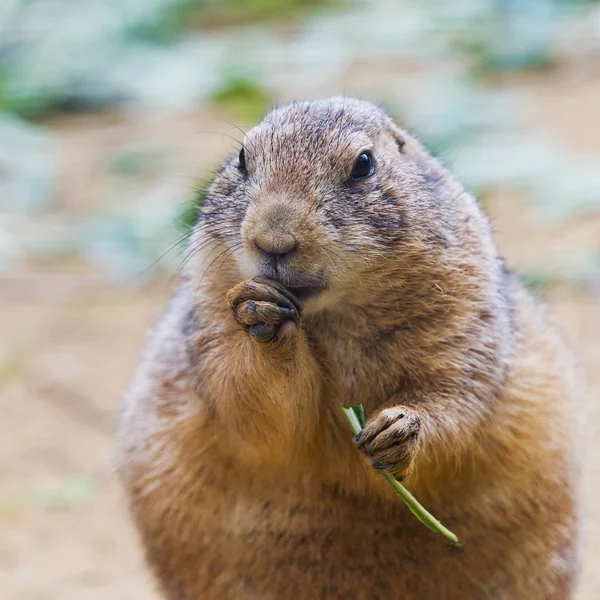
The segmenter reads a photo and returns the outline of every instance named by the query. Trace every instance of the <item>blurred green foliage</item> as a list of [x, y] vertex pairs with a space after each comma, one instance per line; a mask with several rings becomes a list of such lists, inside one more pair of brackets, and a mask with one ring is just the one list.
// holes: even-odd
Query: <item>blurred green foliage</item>
[[182, 207], [176, 220], [177, 226], [180, 231], [184, 233], [189, 232], [193, 227], [197, 221], [199, 212], [203, 205], [206, 198], [208, 188], [211, 182], [212, 181], [204, 181], [198, 186], [197, 191]]
[[157, 148], [145, 147], [135, 147], [133, 148], [126, 148], [112, 156], [108, 165], [108, 170], [120, 176], [129, 177], [147, 175], [158, 172], [165, 158], [164, 152]]
[[215, 92], [212, 97], [212, 101], [215, 106], [226, 111], [234, 119], [246, 123], [254, 124], [259, 121], [274, 103], [273, 97], [259, 82], [246, 78], [242, 75], [233, 75], [224, 81], [222, 85]]
[[79, 476], [62, 478], [55, 486], [40, 489], [29, 494], [24, 500], [27, 505], [32, 506], [50, 509], [60, 509], [67, 508], [73, 505], [88, 502], [94, 499], [97, 493], [97, 486], [95, 481], [89, 477]]
[[41, 487], [29, 490], [23, 493], [10, 495], [5, 493], [0, 496], [0, 514], [9, 515], [30, 509], [63, 510], [78, 504], [86, 503], [92, 501], [98, 493], [97, 482], [90, 477], [79, 475], [62, 478], [53, 485]]
[[[26, 119], [39, 120], [57, 113], [99, 110], [127, 101], [139, 93], [148, 93], [148, 86], [136, 81], [153, 75], [144, 71], [150, 65], [164, 67], [168, 74], [169, 63], [197, 63], [200, 69], [188, 76], [198, 78], [193, 91], [198, 98], [218, 92], [228, 84], [221, 82], [220, 68], [225, 76], [227, 47], [223, 42], [242, 26], [269, 21], [300, 21], [317, 8], [328, 4], [327, 0], [148, 0], [88, 0], [74, 5], [71, 0], [7, 0], [0, 14], [0, 110], [16, 114]], [[172, 94], [182, 81], [174, 79]]]
[[182, 5], [183, 10], [178, 10], [178, 22], [181, 27], [190, 27], [190, 23], [193, 28], [222, 27], [236, 25], [244, 25], [249, 23], [279, 20], [283, 18], [300, 18], [316, 8], [332, 3], [331, 0], [202, 0], [198, 1], [190, 0], [183, 0]]

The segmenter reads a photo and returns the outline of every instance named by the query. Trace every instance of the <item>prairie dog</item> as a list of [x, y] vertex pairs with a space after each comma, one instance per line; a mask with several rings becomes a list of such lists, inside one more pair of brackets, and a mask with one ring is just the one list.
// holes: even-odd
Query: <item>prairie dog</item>
[[[576, 445], [577, 381], [571, 356], [548, 319], [545, 309], [502, 264], [488, 225], [474, 198], [413, 138], [376, 105], [347, 97], [279, 106], [246, 135], [242, 150], [230, 157], [209, 189], [189, 245], [185, 279], [153, 333], [125, 400], [120, 437], [121, 472], [149, 565], [167, 600], [328, 599], [560, 600], [572, 597], [578, 567], [579, 471]], [[419, 523], [376, 471], [383, 468], [405, 477], [404, 485], [465, 544], [458, 550]], [[366, 407], [367, 427], [355, 442], [339, 407], [361, 403]]]

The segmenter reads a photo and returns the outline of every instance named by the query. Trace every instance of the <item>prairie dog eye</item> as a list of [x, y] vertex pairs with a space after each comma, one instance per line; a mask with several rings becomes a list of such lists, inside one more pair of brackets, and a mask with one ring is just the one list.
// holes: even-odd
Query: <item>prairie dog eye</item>
[[375, 164], [373, 156], [370, 151], [364, 151], [359, 154], [356, 160], [351, 173], [351, 178], [355, 180], [370, 177], [375, 171]]
[[238, 166], [239, 170], [243, 172], [243, 173], [247, 173], [246, 165], [245, 152], [244, 148], [242, 148], [239, 153], [239, 162]]

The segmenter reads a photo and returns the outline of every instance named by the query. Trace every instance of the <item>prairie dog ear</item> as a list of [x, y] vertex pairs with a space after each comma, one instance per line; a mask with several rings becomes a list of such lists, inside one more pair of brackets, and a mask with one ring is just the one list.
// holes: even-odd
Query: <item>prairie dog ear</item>
[[440, 164], [427, 150], [418, 140], [395, 124], [391, 119], [388, 119], [388, 128], [400, 151], [404, 157], [419, 167], [423, 172], [431, 174], [437, 179], [444, 177], [447, 173]]
[[424, 164], [429, 163], [433, 160], [426, 149], [411, 135], [402, 129], [389, 118], [388, 121], [388, 129], [395, 141], [401, 153], [414, 162], [418, 164]]
[[402, 129], [396, 125], [396, 123], [390, 118], [388, 118], [388, 128], [394, 139], [395, 140], [400, 152], [405, 152], [406, 136]]

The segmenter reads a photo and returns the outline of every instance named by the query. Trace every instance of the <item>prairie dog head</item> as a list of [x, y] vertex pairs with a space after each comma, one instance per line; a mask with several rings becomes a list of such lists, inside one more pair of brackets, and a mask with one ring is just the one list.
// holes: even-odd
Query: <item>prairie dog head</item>
[[364, 296], [393, 270], [398, 277], [398, 261], [409, 261], [415, 251], [440, 242], [444, 236], [437, 223], [445, 221], [440, 214], [439, 182], [447, 176], [440, 166], [382, 110], [372, 103], [350, 98], [333, 98], [314, 102], [296, 102], [273, 110], [262, 122], [247, 133], [241, 151], [229, 157], [224, 168], [210, 187], [191, 245], [204, 249], [204, 258], [191, 261], [188, 273], [192, 279], [201, 276], [212, 260], [217, 271], [225, 262], [237, 269], [241, 279], [260, 275], [279, 281], [291, 290], [309, 310], [327, 306], [347, 298]]

